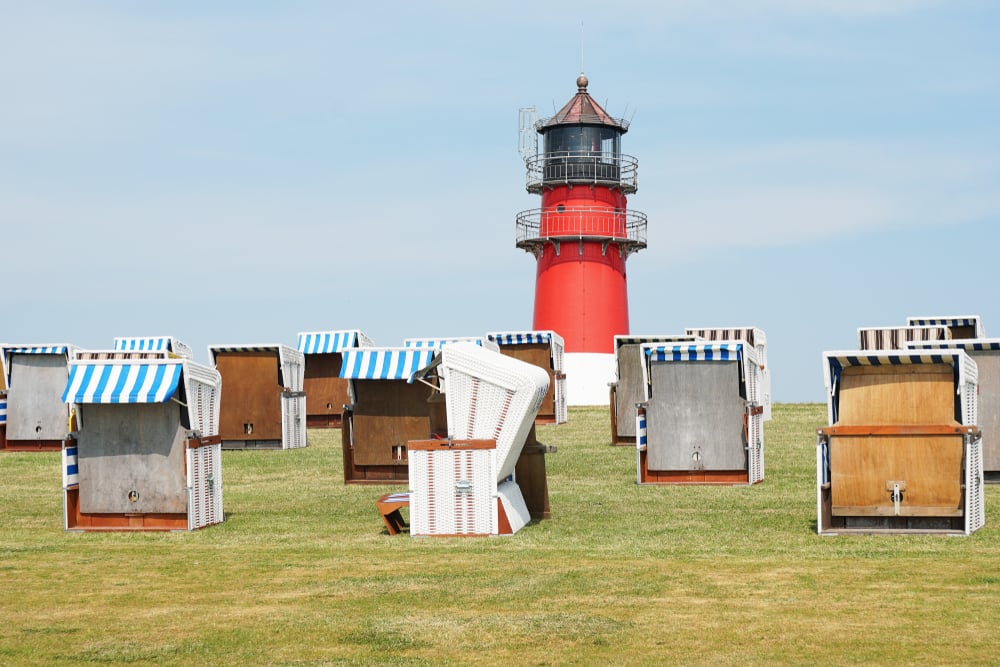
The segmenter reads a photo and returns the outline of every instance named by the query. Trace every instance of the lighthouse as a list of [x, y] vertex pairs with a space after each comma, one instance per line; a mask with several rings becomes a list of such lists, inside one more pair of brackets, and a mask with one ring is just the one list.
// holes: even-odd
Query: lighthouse
[[516, 246], [534, 255], [536, 266], [533, 329], [555, 331], [564, 338], [567, 400], [572, 405], [607, 405], [614, 371], [614, 336], [629, 333], [626, 261], [631, 254], [646, 247], [646, 215], [627, 209], [627, 197], [637, 190], [637, 159], [621, 152], [622, 136], [628, 131], [628, 121], [611, 117], [588, 93], [588, 78], [582, 74], [577, 78], [577, 93], [551, 118], [538, 120], [533, 109], [522, 109], [520, 150], [526, 166], [526, 190], [541, 197], [541, 207], [520, 212], [516, 220]]

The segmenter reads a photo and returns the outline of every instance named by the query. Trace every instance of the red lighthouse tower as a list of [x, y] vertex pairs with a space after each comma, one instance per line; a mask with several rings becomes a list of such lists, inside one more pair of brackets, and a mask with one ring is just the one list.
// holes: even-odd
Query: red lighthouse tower
[[[597, 404], [608, 402], [607, 383], [612, 379], [614, 335], [629, 333], [626, 261], [630, 254], [646, 247], [646, 215], [627, 209], [627, 196], [637, 190], [637, 159], [621, 153], [621, 139], [629, 127], [626, 120], [613, 118], [587, 93], [588, 79], [582, 73], [577, 79], [578, 92], [553, 117], [534, 122], [533, 148], [525, 139], [524, 116], [522, 112], [522, 152], [526, 164], [528, 192], [541, 195], [541, 208], [523, 211], [517, 215], [517, 246], [532, 253], [537, 261], [533, 329], [557, 331], [565, 342], [568, 400], [573, 404]], [[542, 137], [542, 150], [538, 151], [538, 136]]]

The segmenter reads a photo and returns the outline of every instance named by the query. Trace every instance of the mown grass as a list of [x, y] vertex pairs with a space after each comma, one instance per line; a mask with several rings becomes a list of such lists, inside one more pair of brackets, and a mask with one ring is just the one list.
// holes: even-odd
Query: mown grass
[[610, 447], [607, 410], [574, 408], [566, 425], [539, 428], [539, 439], [560, 449], [548, 458], [552, 519], [528, 526], [514, 537], [486, 539], [417, 539], [387, 536], [373, 501], [389, 488], [343, 485], [338, 431], [310, 431], [310, 447], [292, 452], [224, 452], [225, 524], [190, 533], [63, 533], [58, 454], [2, 454], [0, 462], [0, 664], [118, 664], [439, 665], [880, 663], [885, 664], [996, 664], [1000, 659], [1000, 486], [987, 487], [987, 526], [969, 538], [930, 536], [819, 537], [815, 533], [815, 428], [825, 421], [825, 406], [810, 404], [776, 405], [773, 420], [766, 424], [765, 483], [752, 487], [637, 487], [633, 448]]

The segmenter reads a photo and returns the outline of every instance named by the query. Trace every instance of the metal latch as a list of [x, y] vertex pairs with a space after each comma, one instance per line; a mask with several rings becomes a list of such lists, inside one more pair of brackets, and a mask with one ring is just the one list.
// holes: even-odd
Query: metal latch
[[455, 485], [456, 493], [463, 495], [471, 494], [473, 489], [472, 482], [467, 480], [458, 480]]
[[888, 480], [886, 483], [886, 489], [889, 493], [894, 506], [894, 515], [897, 516], [900, 514], [900, 504], [902, 500], [903, 493], [906, 489], [906, 484], [905, 480], [898, 481]]

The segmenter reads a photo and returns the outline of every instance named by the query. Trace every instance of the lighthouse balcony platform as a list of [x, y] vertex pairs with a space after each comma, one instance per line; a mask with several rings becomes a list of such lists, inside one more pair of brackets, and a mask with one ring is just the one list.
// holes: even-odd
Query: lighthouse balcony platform
[[545, 188], [568, 184], [590, 184], [619, 189], [626, 194], [631, 194], [637, 191], [637, 158], [630, 156], [598, 151], [560, 151], [539, 154], [526, 158], [526, 188], [529, 193], [538, 194]]
[[516, 220], [516, 247], [535, 253], [547, 243], [553, 243], [557, 248], [565, 242], [601, 242], [605, 251], [609, 245], [615, 245], [626, 255], [646, 248], [647, 216], [642, 212], [593, 207], [560, 206], [549, 209], [533, 209], [520, 212]]

